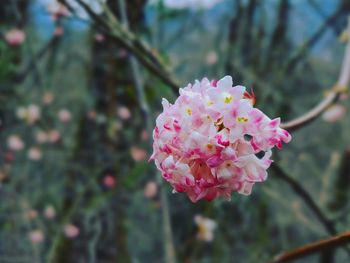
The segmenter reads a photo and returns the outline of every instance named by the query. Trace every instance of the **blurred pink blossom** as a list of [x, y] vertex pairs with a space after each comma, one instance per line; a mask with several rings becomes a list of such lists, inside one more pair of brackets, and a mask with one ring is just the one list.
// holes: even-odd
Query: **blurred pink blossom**
[[214, 237], [214, 231], [217, 226], [216, 222], [213, 220], [209, 218], [204, 217], [200, 215], [196, 215], [194, 218], [194, 220], [196, 224], [198, 227], [197, 238], [202, 241], [209, 242], [213, 241]]
[[42, 230], [36, 229], [38, 230], [34, 230], [29, 233], [29, 238], [32, 243], [36, 244], [41, 243], [43, 242], [45, 237], [44, 236], [44, 232], [43, 234]]
[[100, 33], [96, 33], [95, 36], [96, 37], [94, 37], [96, 42], [104, 42], [105, 40], [105, 39], [104, 35]]
[[42, 157], [42, 151], [37, 147], [31, 147], [28, 151], [28, 157], [30, 160], [37, 161], [41, 159]]
[[36, 134], [36, 139], [38, 143], [44, 143], [48, 141], [49, 139], [49, 135], [45, 132], [41, 130], [39, 130]]
[[19, 151], [23, 149], [24, 147], [24, 143], [21, 138], [17, 135], [12, 135], [8, 137], [7, 142], [9, 149], [13, 151]]
[[215, 51], [211, 51], [207, 54], [206, 58], [206, 62], [208, 65], [212, 65], [216, 64], [218, 60], [218, 56], [216, 52]]
[[147, 152], [144, 149], [134, 146], [132, 148], [131, 146], [130, 153], [134, 161], [140, 161], [145, 160], [147, 156]]
[[323, 120], [324, 120], [331, 123], [335, 122], [343, 118], [346, 114], [347, 109], [346, 108], [345, 106], [338, 104], [332, 106], [325, 111], [322, 116]]
[[66, 123], [70, 121], [72, 117], [71, 114], [71, 112], [69, 110], [65, 109], [61, 109], [58, 113], [59, 120], [64, 123]]
[[5, 39], [9, 45], [14, 46], [18, 46], [22, 44], [25, 41], [26, 37], [25, 32], [19, 29], [15, 28], [10, 30], [5, 34]]
[[56, 0], [44, 0], [44, 5], [45, 5], [47, 10], [52, 16], [52, 20], [55, 21], [62, 17], [69, 16], [70, 14], [69, 10], [61, 3]]
[[158, 191], [158, 187], [156, 182], [152, 181], [150, 181], [145, 185], [144, 192], [144, 196], [147, 198], [152, 198], [156, 196]]
[[25, 215], [26, 219], [31, 220], [36, 219], [38, 217], [38, 213], [37, 210], [33, 209], [28, 209], [30, 210], [26, 211]]
[[117, 114], [122, 120], [126, 120], [130, 118], [131, 117], [131, 113], [129, 109], [128, 108], [124, 106], [121, 106], [117, 108]]
[[54, 94], [51, 92], [45, 92], [43, 96], [42, 100], [45, 105], [48, 105], [52, 103], [54, 99]]
[[48, 205], [45, 209], [44, 211], [44, 215], [47, 219], [51, 219], [55, 218], [56, 214], [56, 212], [53, 206], [52, 205]]
[[21, 119], [25, 120], [27, 123], [31, 125], [32, 124], [39, 120], [41, 116], [41, 110], [38, 105], [32, 104], [27, 107], [20, 107], [18, 108], [16, 113], [18, 118]]
[[58, 27], [55, 27], [53, 35], [58, 37], [63, 35], [64, 33], [64, 28], [60, 26], [56, 26]]
[[80, 231], [79, 232], [79, 228], [72, 224], [66, 224], [64, 227], [64, 231], [65, 235], [69, 238], [74, 238], [78, 236]]
[[59, 141], [61, 137], [61, 135], [59, 131], [55, 129], [53, 129], [49, 131], [48, 134], [49, 141], [52, 143], [55, 143]]
[[97, 112], [95, 110], [91, 110], [89, 111], [88, 111], [87, 115], [88, 119], [93, 120], [95, 120], [97, 116]]
[[110, 175], [105, 175], [107, 176], [104, 176], [103, 180], [103, 184], [108, 188], [112, 188], [116, 186], [116, 180], [114, 176]]
[[149, 136], [146, 130], [144, 128], [141, 132], [141, 138], [143, 141], [147, 141], [149, 137]]

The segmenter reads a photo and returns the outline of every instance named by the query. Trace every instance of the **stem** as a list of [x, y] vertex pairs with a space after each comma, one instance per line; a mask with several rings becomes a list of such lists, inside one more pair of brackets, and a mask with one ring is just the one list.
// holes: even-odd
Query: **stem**
[[[161, 175], [157, 172], [159, 181], [160, 181], [162, 210], [163, 229], [163, 233], [165, 242], [164, 247], [164, 251], [166, 262], [171, 263], [176, 263], [176, 258], [173, 240], [172, 233], [169, 208], [167, 197], [164, 185], [161, 182]], [[134, 56], [130, 56], [130, 61], [133, 77], [140, 106], [146, 120], [147, 132], [151, 134], [152, 123], [149, 114], [149, 108], [145, 94], [142, 80], [141, 76], [138, 62]], [[123, 24], [126, 29], [129, 27], [126, 9], [125, 0], [118, 0], [121, 18]]]
[[[350, 40], [349, 38], [346, 48], [341, 69], [339, 78], [337, 82], [332, 89], [332, 91], [315, 107], [301, 116], [295, 119], [285, 123], [281, 123], [281, 128], [288, 129], [286, 130], [292, 131], [300, 128], [311, 122], [320, 116], [330, 105], [338, 100], [341, 93], [346, 91], [348, 85], [350, 80]], [[348, 21], [348, 32], [350, 36], [350, 15]]]
[[275, 263], [286, 262], [304, 257], [318, 252], [323, 252], [326, 250], [332, 250], [347, 243], [350, 243], [350, 231], [349, 231], [326, 239], [307, 244], [294, 250], [287, 252], [285, 252], [275, 257], [270, 263]]

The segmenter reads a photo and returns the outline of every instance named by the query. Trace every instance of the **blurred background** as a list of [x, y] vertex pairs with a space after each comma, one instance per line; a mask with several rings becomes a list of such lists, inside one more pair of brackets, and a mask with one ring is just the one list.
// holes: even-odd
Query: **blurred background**
[[[280, 116], [284, 122], [300, 115], [318, 103], [337, 80], [348, 35], [344, 32], [350, 12], [350, 2], [346, 0], [158, 0], [66, 0], [2, 0], [0, 11], [0, 262], [62, 262], [66, 263], [93, 262], [267, 262], [278, 253], [349, 229], [350, 223], [350, 135], [349, 100], [346, 93], [314, 123], [293, 133], [293, 141], [280, 152], [274, 151], [274, 160], [297, 186], [270, 169], [268, 181], [257, 185], [250, 197], [234, 194], [231, 201], [218, 200], [193, 204], [184, 194], [172, 194], [170, 185], [162, 183], [153, 163], [148, 161], [151, 154], [151, 131], [161, 110], [161, 97], [173, 102], [178, 88], [203, 77], [216, 79], [232, 74], [235, 84], [242, 84], [256, 93], [258, 107], [272, 117]], [[349, 262], [349, 252], [341, 248], [311, 256], [297, 262]], [[316, 209], [301, 196], [299, 186], [314, 202]]]

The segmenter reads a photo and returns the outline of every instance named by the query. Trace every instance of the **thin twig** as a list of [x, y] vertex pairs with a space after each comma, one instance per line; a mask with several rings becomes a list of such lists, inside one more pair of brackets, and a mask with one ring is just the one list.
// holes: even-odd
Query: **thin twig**
[[327, 18], [320, 28], [303, 44], [301, 46], [299, 49], [292, 58], [288, 60], [284, 69], [287, 73], [291, 72], [301, 60], [309, 50], [313, 47], [328, 28], [328, 27], [334, 23], [340, 18], [342, 14], [348, 12], [349, 8], [349, 4], [344, 1], [339, 6], [335, 12]]
[[174, 90], [178, 90], [179, 86], [177, 82], [171, 74], [167, 68], [167, 67], [155, 53], [145, 43], [138, 39], [136, 35], [126, 28], [120, 25], [118, 19], [114, 17], [114, 21], [113, 26], [109, 24], [92, 10], [89, 5], [80, 0], [76, 0], [79, 5], [87, 12], [97, 26], [101, 27], [105, 32], [106, 36], [107, 36], [125, 48], [130, 52], [148, 69], [155, 75], [157, 76]]
[[[339, 97], [342, 92], [346, 91], [348, 85], [350, 80], [350, 39], [347, 44], [342, 65], [339, 78], [337, 82], [334, 86], [329, 94], [315, 107], [301, 116], [295, 119], [285, 123], [281, 123], [281, 127], [290, 131], [293, 131], [302, 127], [311, 122], [317, 118], [333, 103], [337, 101]], [[350, 35], [350, 16], [348, 19], [348, 31]]]
[[275, 163], [271, 166], [271, 169], [275, 171], [275, 173], [276, 177], [284, 181], [289, 184], [294, 191], [303, 199], [305, 203], [315, 215], [322, 224], [329, 234], [334, 235], [337, 233], [337, 232], [332, 222], [327, 218], [311, 196], [299, 183], [285, 172], [280, 166]]
[[[169, 207], [166, 193], [164, 187], [164, 185], [160, 182], [161, 188], [161, 192], [162, 214], [163, 228], [164, 242], [164, 251], [166, 262], [171, 263], [176, 263], [176, 258], [172, 232]], [[149, 114], [149, 108], [147, 100], [145, 95], [143, 83], [137, 59], [132, 55], [130, 58], [130, 62], [133, 76], [140, 106], [146, 120], [147, 131], [150, 135], [151, 131], [152, 121]], [[129, 25], [127, 15], [125, 1], [123, 0], [118, 0], [121, 18], [124, 28], [128, 30]], [[159, 181], [161, 180], [161, 174], [157, 173]]]
[[326, 239], [307, 244], [294, 250], [287, 252], [285, 252], [275, 257], [270, 263], [275, 263], [288, 262], [292, 260], [299, 259], [306, 256], [316, 253], [320, 252], [324, 252], [326, 250], [332, 250], [347, 243], [350, 243], [350, 231], [349, 231]]

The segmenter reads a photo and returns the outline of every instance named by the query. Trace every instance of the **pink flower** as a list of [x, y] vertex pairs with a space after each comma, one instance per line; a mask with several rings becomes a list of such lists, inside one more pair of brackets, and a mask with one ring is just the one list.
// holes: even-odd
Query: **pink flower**
[[207, 55], [205, 61], [206, 59], [206, 64], [208, 65], [212, 65], [216, 64], [218, 60], [218, 56], [216, 52], [214, 51], [210, 51]]
[[56, 28], [55, 26], [54, 33], [53, 32], [54, 36], [60, 37], [61, 36], [64, 34], [64, 28], [60, 26], [57, 26]]
[[334, 105], [329, 108], [323, 113], [322, 118], [327, 122], [333, 123], [343, 118], [346, 114], [346, 107], [342, 106], [344, 105], [337, 104], [335, 105]]
[[108, 188], [112, 188], [116, 186], [116, 180], [114, 176], [110, 175], [105, 175], [107, 176], [104, 176], [103, 180], [103, 184]]
[[66, 109], [61, 109], [58, 113], [59, 120], [64, 123], [66, 123], [70, 121], [72, 117], [70, 111]]
[[[248, 95], [244, 86], [232, 86], [232, 78], [227, 76], [215, 83], [205, 79], [199, 81], [180, 90], [180, 95], [174, 104], [170, 104], [167, 100], [163, 99], [163, 112], [158, 116], [153, 134], [153, 153], [151, 158], [162, 173], [163, 178], [173, 186], [175, 192], [185, 192], [193, 202], [203, 199], [210, 201], [218, 197], [224, 197], [230, 200], [232, 192], [249, 195], [255, 182], [264, 182], [267, 177], [267, 170], [272, 162], [271, 158], [271, 151], [273, 147], [281, 148], [283, 142], [288, 143], [291, 139], [290, 134], [279, 127], [280, 121], [279, 117], [272, 120], [254, 106], [255, 95]], [[257, 153], [263, 157], [258, 158]]]
[[36, 134], [36, 139], [38, 143], [43, 143], [47, 142], [49, 138], [49, 134], [41, 130], [39, 130]]
[[213, 241], [214, 237], [214, 231], [217, 226], [216, 222], [213, 220], [209, 218], [204, 217], [200, 215], [196, 215], [194, 219], [195, 222], [198, 227], [197, 238], [197, 239], [202, 241], [209, 242]]
[[131, 113], [129, 109], [128, 108], [124, 106], [121, 106], [117, 108], [117, 114], [119, 117], [120, 118], [123, 120], [127, 120], [131, 117]]
[[53, 129], [49, 131], [48, 134], [48, 138], [51, 143], [56, 143], [60, 140], [61, 136], [60, 132], [58, 130], [54, 129]]
[[56, 216], [56, 212], [53, 206], [50, 205], [46, 207], [44, 211], [44, 216], [48, 219], [52, 219]]
[[157, 183], [153, 181], [148, 181], [144, 189], [144, 196], [147, 198], [152, 198], [156, 196], [158, 191], [158, 188]]
[[32, 104], [27, 107], [20, 107], [18, 108], [16, 113], [18, 118], [25, 120], [29, 125], [31, 125], [33, 124], [41, 118], [41, 110], [37, 105], [33, 104]]
[[7, 142], [9, 149], [13, 151], [19, 151], [23, 149], [24, 147], [24, 143], [21, 138], [17, 135], [12, 135], [8, 138]]
[[25, 32], [19, 29], [14, 28], [14, 29], [9, 30], [5, 35], [5, 39], [8, 44], [12, 46], [18, 46], [22, 44], [25, 40], [26, 37]]
[[31, 147], [28, 151], [28, 158], [33, 161], [39, 161], [42, 157], [42, 150], [41, 152], [40, 148], [36, 147]]
[[144, 149], [134, 146], [132, 147], [131, 147], [130, 151], [131, 157], [132, 155], [133, 160], [137, 161], [141, 161], [146, 159], [147, 155], [147, 153]]
[[38, 216], [38, 212], [34, 209], [28, 209], [30, 210], [26, 211], [25, 216], [26, 219], [31, 220], [36, 219]]
[[79, 228], [72, 224], [66, 224], [64, 227], [64, 231], [65, 235], [69, 238], [74, 238], [78, 236], [80, 231], [79, 232]]
[[100, 33], [96, 33], [94, 37], [96, 42], [99, 42], [100, 43], [105, 41], [105, 39], [104, 35]]
[[29, 233], [29, 238], [32, 243], [36, 244], [41, 243], [43, 242], [45, 237], [44, 238], [44, 234], [41, 230], [37, 229], [39, 230], [34, 230]]
[[48, 105], [52, 103], [54, 99], [54, 94], [50, 92], [45, 92], [47, 93], [44, 93], [42, 100], [45, 105]]
[[47, 1], [44, 3], [46, 6], [47, 11], [52, 14], [52, 20], [55, 21], [61, 18], [62, 17], [69, 16], [70, 14], [69, 10], [66, 7], [66, 6], [56, 0], [50, 0], [52, 1]]

